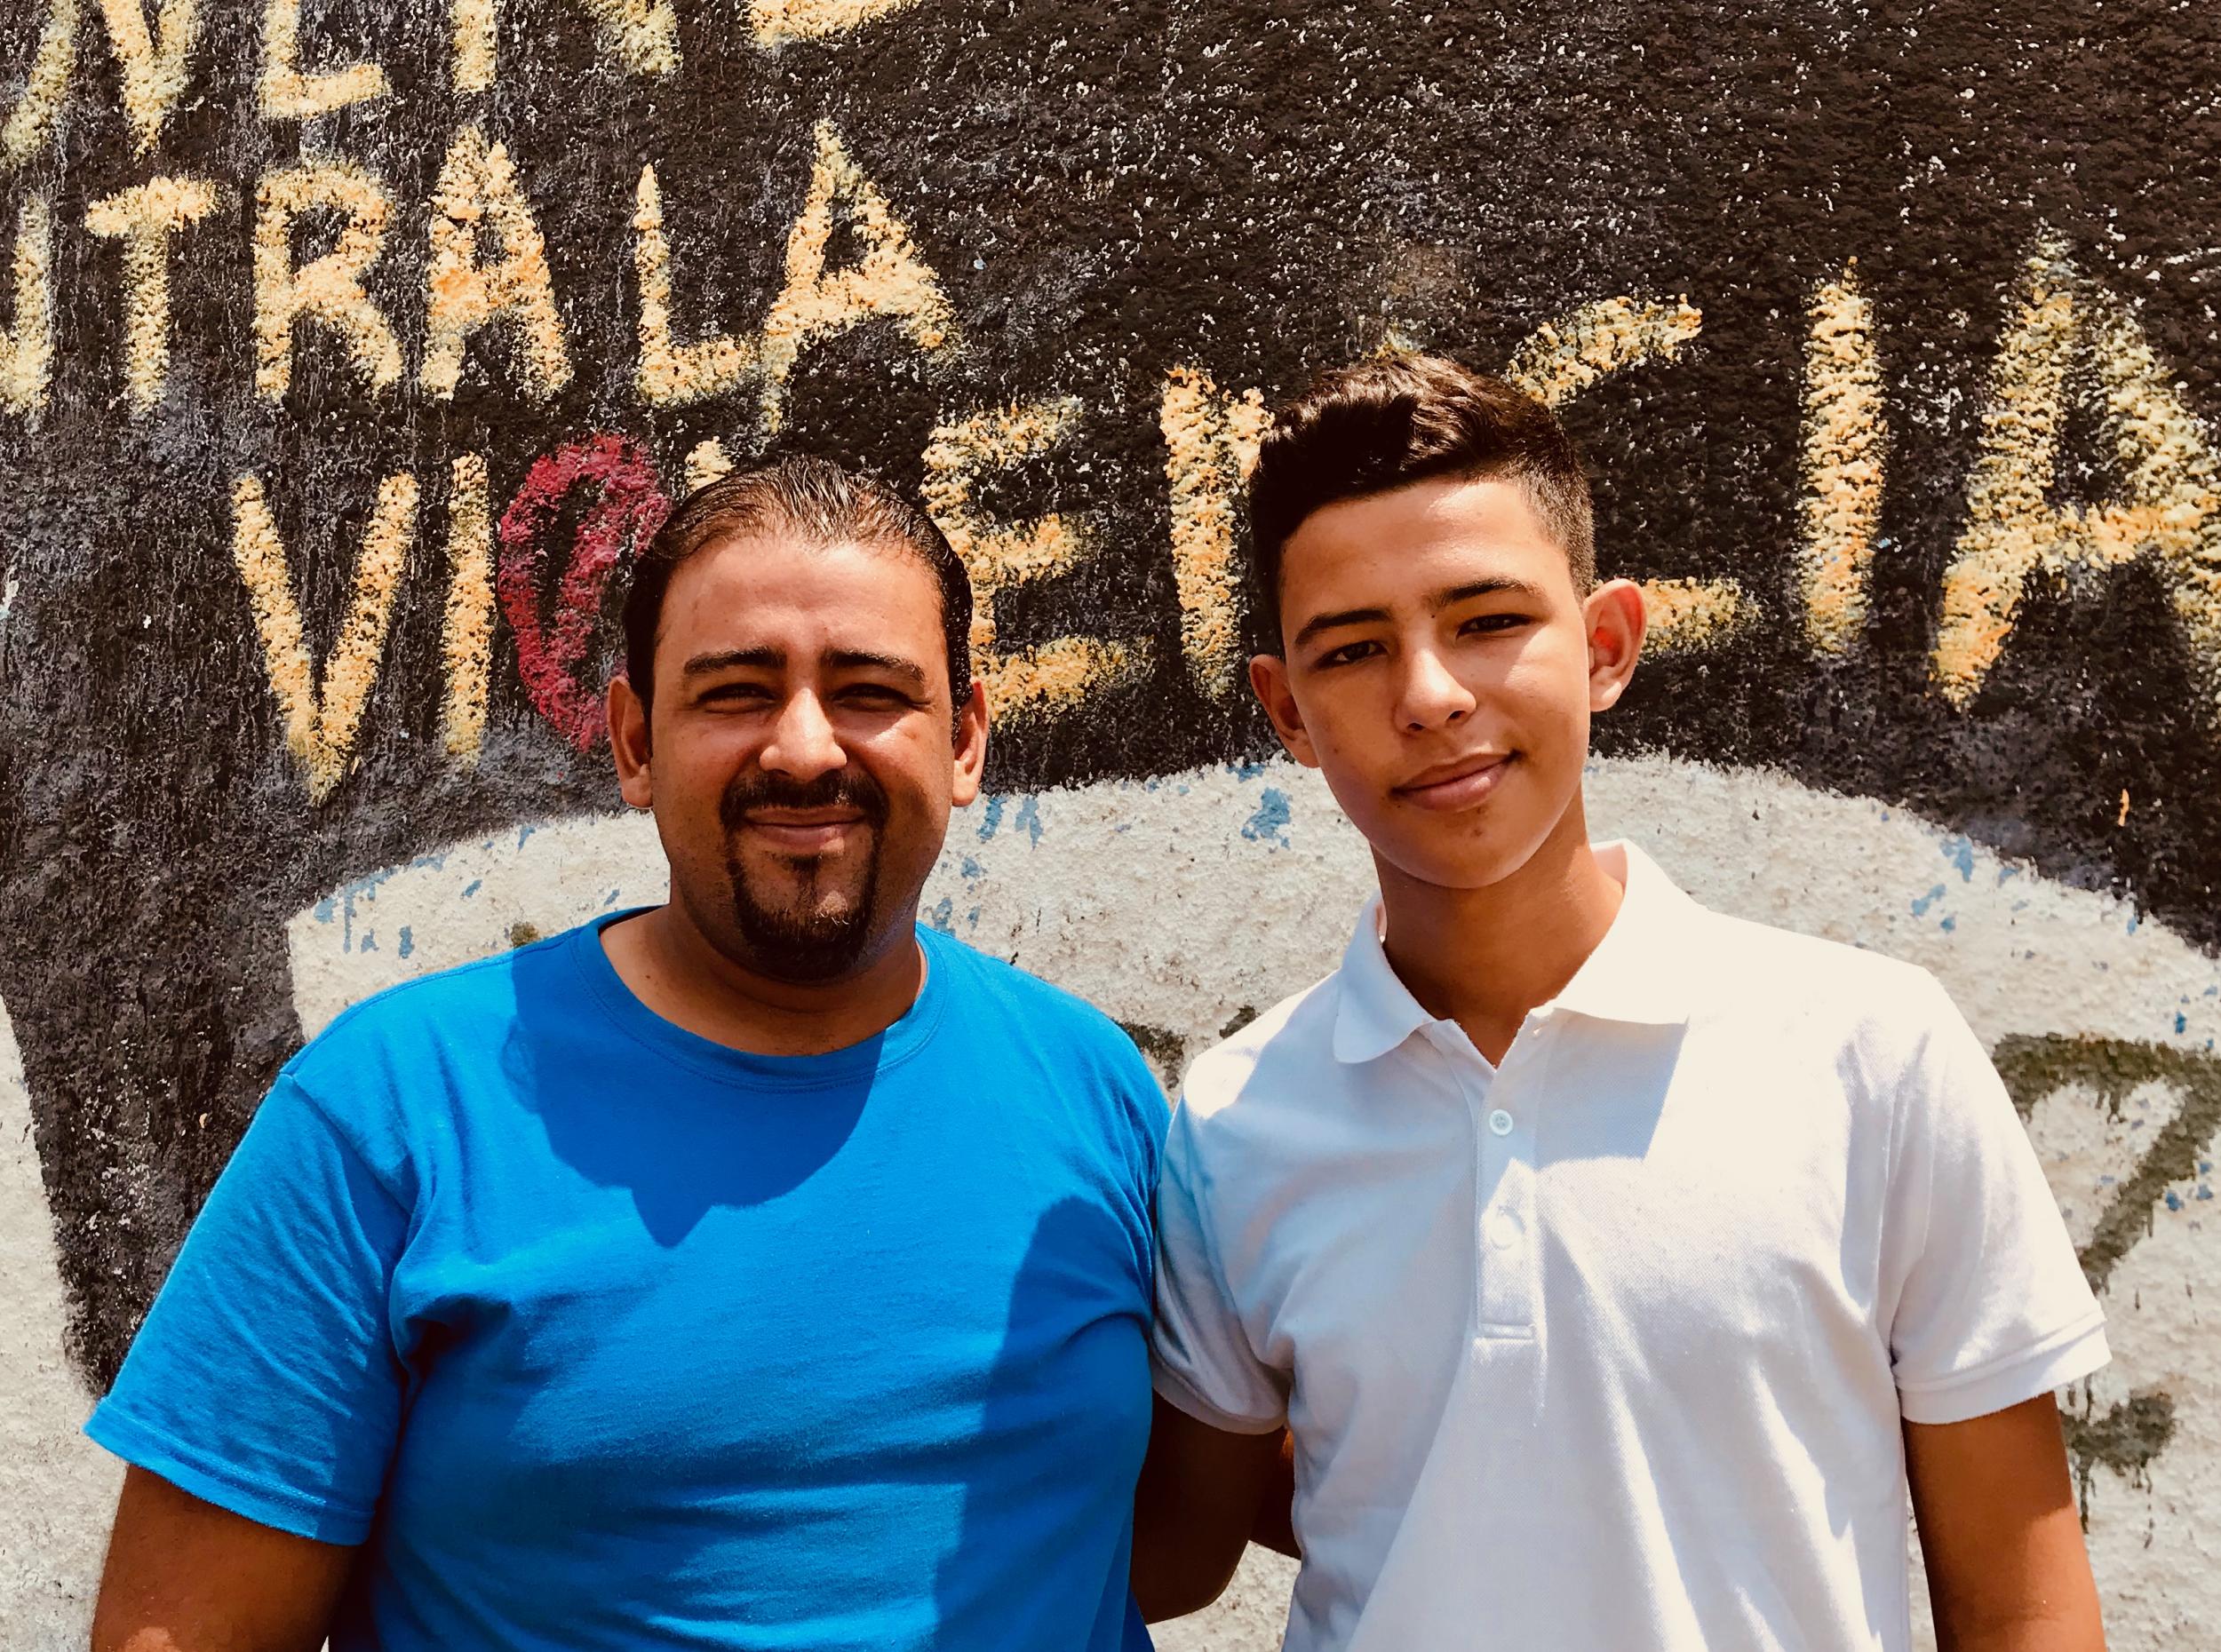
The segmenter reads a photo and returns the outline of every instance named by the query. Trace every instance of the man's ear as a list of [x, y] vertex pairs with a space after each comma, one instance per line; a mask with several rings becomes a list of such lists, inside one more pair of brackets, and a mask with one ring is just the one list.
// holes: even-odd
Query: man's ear
[[975, 679], [966, 700], [957, 713], [954, 734], [954, 779], [951, 800], [954, 806], [964, 807], [975, 801], [980, 792], [986, 755], [990, 717], [984, 686]]
[[1250, 659], [1248, 669], [1250, 685], [1286, 750], [1300, 764], [1313, 768], [1319, 766], [1317, 756], [1291, 689], [1288, 666], [1283, 656], [1260, 653]]
[[1608, 710], [1620, 699], [1635, 671], [1646, 631], [1646, 613], [1640, 588], [1629, 580], [1617, 579], [1598, 585], [1584, 601], [1584, 620], [1588, 635], [1589, 668], [1589, 703], [1592, 713]]
[[607, 699], [607, 722], [622, 796], [626, 804], [636, 808], [652, 807], [652, 790], [649, 774], [649, 733], [648, 711], [621, 671], [609, 683]]

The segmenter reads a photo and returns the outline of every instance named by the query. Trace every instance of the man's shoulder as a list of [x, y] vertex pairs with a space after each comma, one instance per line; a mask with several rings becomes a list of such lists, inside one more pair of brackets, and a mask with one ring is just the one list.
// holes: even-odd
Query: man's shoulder
[[1108, 1052], [1141, 1061], [1131, 1037], [1110, 1015], [1078, 995], [943, 932], [921, 928], [919, 934], [932, 968], [949, 972], [953, 988], [972, 1005], [1001, 1014], [1022, 1028], [1030, 1040]]
[[314, 1090], [319, 1081], [356, 1075], [397, 1060], [406, 1060], [460, 1043], [481, 1050], [498, 1047], [529, 996], [548, 997], [569, 987], [563, 952], [576, 932], [569, 932], [512, 950], [410, 979], [349, 1005], [317, 1033], [287, 1066], [287, 1074]]

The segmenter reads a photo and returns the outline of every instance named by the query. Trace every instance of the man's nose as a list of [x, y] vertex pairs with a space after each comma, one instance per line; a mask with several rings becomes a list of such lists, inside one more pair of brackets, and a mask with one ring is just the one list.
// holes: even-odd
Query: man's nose
[[1449, 725], [1461, 719], [1476, 707], [1477, 698], [1433, 649], [1421, 647], [1409, 652], [1401, 679], [1396, 714], [1400, 727], [1410, 732], [1420, 732]]
[[784, 704], [769, 741], [759, 757], [763, 768], [807, 781], [846, 766], [846, 755], [816, 693], [804, 689], [791, 695]]

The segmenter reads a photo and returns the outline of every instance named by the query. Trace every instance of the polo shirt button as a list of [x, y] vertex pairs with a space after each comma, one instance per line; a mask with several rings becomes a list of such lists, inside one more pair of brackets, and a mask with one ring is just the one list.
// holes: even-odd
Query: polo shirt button
[[1508, 1135], [1514, 1130], [1515, 1122], [1511, 1115], [1502, 1108], [1496, 1108], [1488, 1115], [1487, 1123], [1492, 1132], [1500, 1138]]
[[1509, 1250], [1517, 1243], [1524, 1231], [1524, 1225], [1516, 1215], [1508, 1211], [1499, 1211], [1491, 1216], [1487, 1224], [1488, 1236], [1493, 1246], [1499, 1250]]

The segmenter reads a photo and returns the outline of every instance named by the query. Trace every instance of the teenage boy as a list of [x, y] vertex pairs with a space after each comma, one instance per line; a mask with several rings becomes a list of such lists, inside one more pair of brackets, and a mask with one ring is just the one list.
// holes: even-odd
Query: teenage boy
[[1289, 1652], [1431, 1652], [1435, 1648], [1903, 1648], [1908, 1642], [1907, 1491], [1946, 1648], [2098, 1648], [2103, 1639], [2051, 1391], [2104, 1363], [2103, 1322], [2021, 1126], [1978, 1040], [1930, 975], [1901, 963], [1708, 912], [1633, 846], [1589, 844], [1580, 790], [1591, 719], [1621, 697], [1645, 624], [1636, 588], [1595, 579], [1590, 499], [1575, 450], [1548, 409], [1510, 387], [1439, 360], [1406, 358], [1341, 371], [1275, 419], [1252, 484], [1260, 609], [1280, 645], [1251, 662], [1251, 682], [1290, 754], [1322, 774], [1373, 849], [1379, 881], [1337, 971], [1199, 1059], [1188, 1076], [1160, 1178], [1155, 1429], [1142, 1481], [1135, 1585], [1150, 1616], [1195, 1609], [1222, 1589], [1293, 1438], [1298, 1574]]

